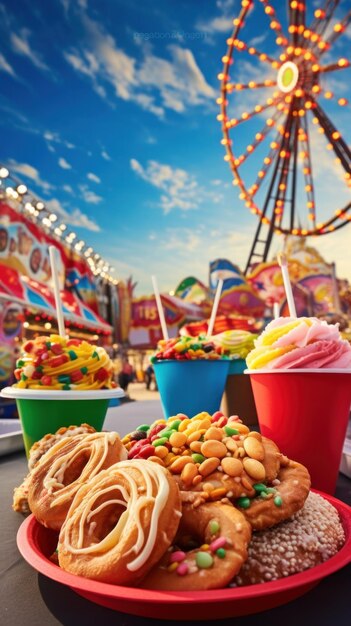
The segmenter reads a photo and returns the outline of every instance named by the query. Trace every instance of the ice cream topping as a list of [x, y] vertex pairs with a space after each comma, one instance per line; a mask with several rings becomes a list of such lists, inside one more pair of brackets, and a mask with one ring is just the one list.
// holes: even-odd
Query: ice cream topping
[[151, 358], [151, 362], [170, 359], [183, 360], [208, 359], [211, 360], [245, 358], [249, 351], [253, 348], [256, 335], [247, 331], [237, 330], [229, 330], [210, 337], [203, 335], [199, 335], [198, 337], [182, 336], [170, 339], [167, 341], [161, 340], [158, 345], [158, 349], [155, 355]]
[[269, 323], [263, 332], [255, 342], [255, 347], [248, 355], [246, 361], [249, 369], [286, 369], [309, 368], [323, 368], [338, 369], [351, 368], [351, 345], [341, 337], [338, 324], [329, 324], [316, 318], [301, 317], [301, 318], [284, 317], [273, 320]]
[[117, 386], [112, 379], [113, 371], [113, 365], [104, 348], [95, 346], [83, 340], [64, 338], [58, 335], [41, 336], [32, 341], [28, 341], [23, 345], [21, 357], [17, 360], [15, 372], [16, 383], [15, 387], [21, 388], [51, 390], [91, 390], [105, 388], [113, 388]]

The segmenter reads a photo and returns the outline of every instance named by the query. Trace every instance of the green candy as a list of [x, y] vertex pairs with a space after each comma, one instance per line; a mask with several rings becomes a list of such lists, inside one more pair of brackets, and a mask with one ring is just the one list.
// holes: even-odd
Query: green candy
[[209, 522], [209, 530], [211, 534], [216, 534], [220, 529], [220, 525], [217, 520], [214, 520], [214, 519]]
[[62, 389], [65, 390], [70, 390], [71, 388], [69, 384], [64, 384], [66, 385], [63, 385]]
[[135, 429], [139, 431], [143, 431], [145, 432], [149, 430], [150, 426], [151, 425], [143, 424], [139, 426]]
[[172, 434], [173, 434], [174, 430], [171, 430], [167, 428], [167, 429], [160, 431], [158, 434], [159, 437], [163, 437], [169, 439]]
[[266, 490], [267, 493], [271, 493], [275, 494], [276, 493], [276, 489], [271, 487], [267, 487]]
[[166, 437], [162, 437], [157, 439], [152, 442], [152, 445], [156, 447], [159, 446], [163, 446], [166, 442], [167, 444], [168, 439]]
[[92, 355], [92, 358], [98, 358], [96, 359], [100, 360], [100, 358], [97, 352], [98, 351], [94, 351]]
[[253, 486], [256, 492], [262, 495], [262, 491], [263, 492], [267, 493], [267, 486], [262, 483], [256, 483], [258, 484], [254, 484]]
[[51, 348], [51, 342], [45, 342], [45, 344], [48, 350], [52, 349]]
[[195, 453], [191, 455], [194, 462], [195, 463], [199, 463], [201, 464], [204, 460], [205, 462], [205, 457], [202, 455], [198, 453]]
[[247, 497], [240, 497], [242, 498], [238, 498], [237, 502], [238, 506], [244, 509], [246, 509], [250, 507], [251, 503], [250, 499]]
[[88, 368], [84, 366], [80, 369], [80, 370], [82, 374], [87, 374], [88, 372]]
[[220, 558], [222, 559], [225, 558], [226, 554], [226, 550], [224, 548], [220, 548], [216, 551], [216, 555]]
[[154, 356], [153, 355], [150, 359], [151, 364], [152, 363], [155, 363], [157, 360], [158, 359]]
[[212, 555], [207, 552], [198, 551], [196, 555], [196, 564], [199, 569], [207, 569], [211, 567], [212, 567], [214, 561]]
[[192, 349], [194, 351], [202, 349], [202, 344], [194, 343], [189, 346], [189, 349]]
[[25, 365], [25, 361], [24, 361], [20, 359], [18, 361], [17, 359], [16, 366], [18, 368], [23, 367]]
[[168, 427], [173, 430], [177, 430], [178, 432], [179, 424], [180, 426], [182, 420], [177, 420], [173, 421], [171, 425]]
[[70, 357], [71, 362], [72, 360], [76, 360], [78, 357], [74, 350], [69, 350], [68, 353]]
[[281, 507], [282, 505], [282, 499], [280, 495], [276, 495], [278, 496], [275, 496], [274, 500], [273, 500], [275, 505], [278, 507]]
[[28, 378], [26, 375], [22, 373], [21, 375], [21, 379], [22, 381], [26, 381]]
[[225, 425], [224, 430], [228, 437], [229, 436], [238, 435], [239, 433], [240, 432], [236, 429], [230, 427], [230, 426], [226, 426]]

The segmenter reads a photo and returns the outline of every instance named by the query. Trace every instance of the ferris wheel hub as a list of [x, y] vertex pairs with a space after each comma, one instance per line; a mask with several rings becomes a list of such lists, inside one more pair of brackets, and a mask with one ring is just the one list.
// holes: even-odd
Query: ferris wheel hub
[[290, 61], [286, 61], [288, 62], [283, 63], [279, 69], [277, 77], [277, 84], [280, 90], [284, 93], [290, 93], [296, 87], [299, 77], [299, 70], [296, 64]]

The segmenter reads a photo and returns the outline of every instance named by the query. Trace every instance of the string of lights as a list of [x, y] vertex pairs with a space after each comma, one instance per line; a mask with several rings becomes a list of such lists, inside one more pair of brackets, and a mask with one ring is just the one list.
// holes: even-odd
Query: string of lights
[[99, 277], [105, 281], [114, 285], [118, 285], [118, 281], [112, 274], [116, 270], [107, 262], [90, 246], [83, 240], [79, 239], [77, 234], [73, 231], [69, 231], [67, 225], [60, 220], [58, 215], [51, 211], [42, 200], [38, 199], [27, 187], [11, 173], [7, 167], [0, 165], [0, 198], [10, 202], [20, 212], [32, 221], [36, 223], [53, 237], [60, 241], [80, 255], [87, 261], [94, 276]]

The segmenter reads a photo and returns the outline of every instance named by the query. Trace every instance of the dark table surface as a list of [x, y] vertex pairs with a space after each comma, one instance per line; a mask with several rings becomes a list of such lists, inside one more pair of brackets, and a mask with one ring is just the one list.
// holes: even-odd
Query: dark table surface
[[[124, 614], [102, 607], [82, 598], [68, 588], [49, 579], [32, 569], [19, 554], [16, 543], [17, 531], [24, 518], [11, 509], [13, 489], [20, 484], [26, 472], [27, 466], [24, 451], [4, 456], [0, 461], [0, 503], [1, 519], [0, 582], [0, 625], [5, 626], [51, 626], [59, 624], [79, 626], [100, 625], [147, 626], [153, 622], [170, 625], [176, 622], [143, 618]], [[222, 625], [238, 623], [242, 626], [261, 624], [263, 619], [271, 626], [277, 626], [313, 624], [317, 626], [349, 626], [351, 622], [351, 564], [336, 573], [323, 580], [314, 588], [297, 600], [268, 611], [243, 617], [221, 620]], [[105, 424], [109, 429], [115, 428], [123, 435], [138, 424], [142, 415], [143, 421], [150, 422], [163, 415], [157, 402], [133, 403], [110, 411]], [[340, 473], [335, 497], [351, 505], [351, 480]], [[208, 621], [209, 625], [217, 623]]]

